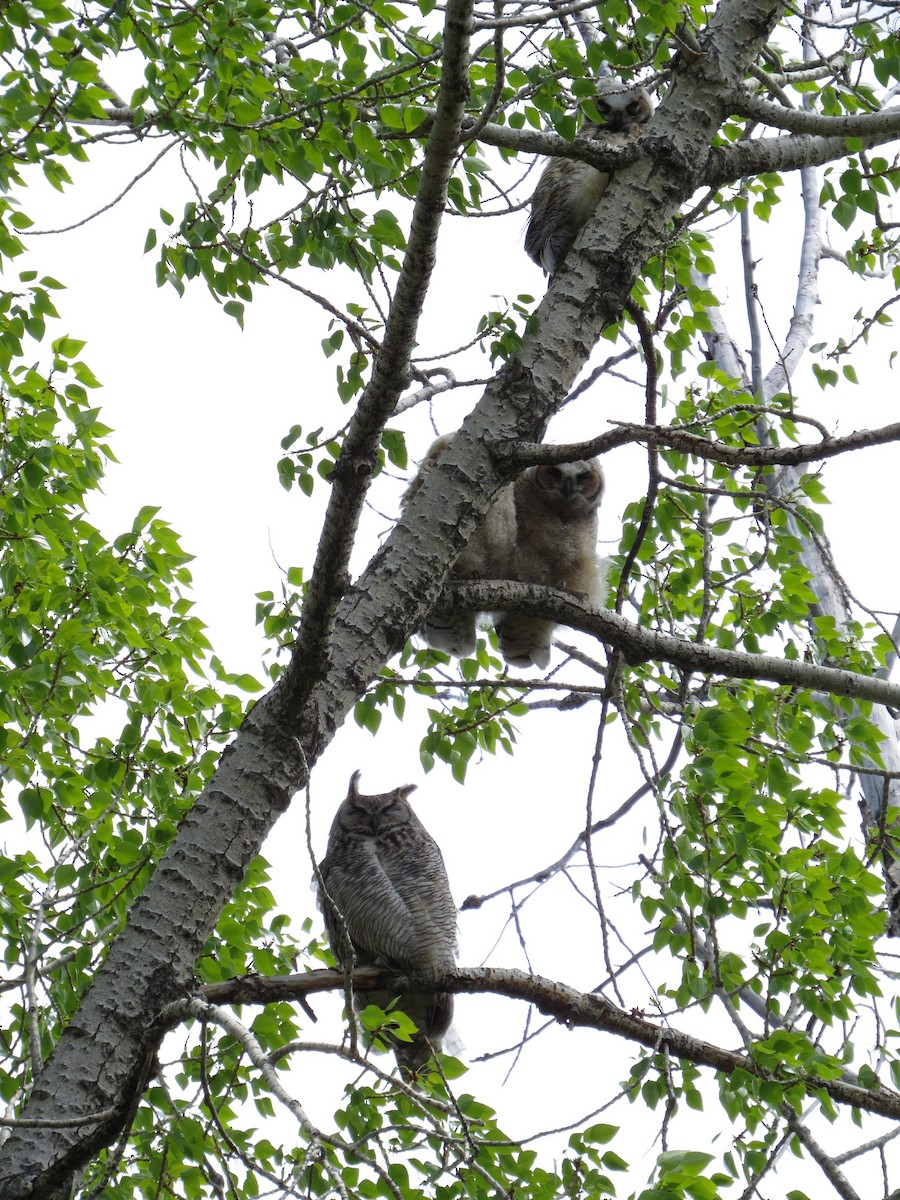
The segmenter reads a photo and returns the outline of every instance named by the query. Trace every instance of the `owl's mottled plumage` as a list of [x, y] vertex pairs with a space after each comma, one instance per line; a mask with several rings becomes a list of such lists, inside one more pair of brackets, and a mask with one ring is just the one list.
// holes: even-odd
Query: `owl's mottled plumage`
[[[593, 603], [603, 601], [604, 563], [597, 555], [598, 511], [605, 487], [604, 475], [597, 459], [550, 465], [528, 467], [513, 483], [517, 528], [512, 574], [517, 581], [553, 586]], [[495, 613], [494, 621], [502, 654], [510, 665], [547, 667], [555, 621], [514, 612]]]
[[[387, 966], [401, 972], [453, 967], [456, 950], [456, 912], [440, 850], [406, 801], [415, 785], [402, 786], [384, 794], [367, 796], [358, 793], [359, 771], [352, 775], [348, 794], [338, 810], [330, 830], [327, 853], [318, 870], [327, 896], [319, 894], [328, 936], [335, 957], [346, 967], [346, 942], [331, 905], [336, 908], [344, 924], [357, 965]], [[393, 1047], [399, 1066], [409, 1073], [416, 1073], [440, 1047], [453, 1019], [453, 995], [448, 993], [408, 992], [397, 997], [389, 991], [378, 990], [356, 994], [359, 1010], [371, 1004], [384, 1009], [392, 1002], [417, 1025], [419, 1032], [411, 1043], [396, 1042]]]
[[[512, 484], [499, 492], [485, 518], [483, 525], [474, 533], [454, 564], [450, 578], [460, 580], [510, 578], [511, 554], [515, 543], [516, 527]], [[434, 648], [459, 657], [468, 657], [474, 652], [476, 645], [476, 613], [471, 611], [434, 609], [429, 615], [421, 630], [426, 641]], [[433, 442], [401, 501], [403, 508], [417, 491], [452, 438], [453, 434], [440, 436]]]
[[[581, 229], [588, 221], [609, 184], [610, 175], [575, 159], [554, 158], [544, 168], [532, 198], [530, 218], [525, 237], [525, 248], [528, 255], [550, 275], [554, 274], [573, 245]], [[586, 121], [581, 130], [581, 135], [610, 149], [622, 149], [637, 138], [655, 110], [647, 90], [626, 91], [621, 83], [611, 78], [604, 78], [598, 82], [596, 105], [604, 120], [602, 125]]]
[[[476, 531], [454, 566], [453, 579], [506, 579], [555, 587], [595, 603], [603, 600], [604, 562], [596, 555], [597, 512], [603, 496], [604, 477], [598, 460], [530, 467], [498, 493], [482, 527]], [[555, 621], [513, 612], [494, 613], [493, 618], [503, 656], [511, 666], [546, 668]], [[476, 612], [451, 609], [430, 612], [421, 632], [430, 646], [463, 657], [473, 653], [476, 642]], [[403, 498], [404, 506], [419, 487], [453, 436], [444, 435], [432, 445]]]

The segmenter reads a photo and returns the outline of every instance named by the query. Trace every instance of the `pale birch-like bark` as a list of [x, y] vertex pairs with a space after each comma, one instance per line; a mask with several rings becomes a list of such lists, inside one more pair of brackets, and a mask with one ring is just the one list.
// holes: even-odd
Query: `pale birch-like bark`
[[[818, 302], [818, 270], [821, 244], [819, 230], [818, 185], [812, 170], [801, 172], [805, 219], [798, 273], [798, 287], [788, 336], [776, 362], [764, 378], [758, 403], [768, 403], [776, 394], [785, 391], [812, 337], [815, 308]], [[868, 717], [880, 735], [881, 763], [866, 763], [883, 770], [886, 774], [862, 773], [858, 775], [870, 828], [876, 832], [883, 827], [885, 807], [900, 808], [900, 748], [895, 723], [884, 703], [876, 700]], [[810, 617], [825, 615], [833, 617], [839, 627], [846, 628], [852, 619], [847, 600], [826, 544], [810, 536], [810, 532], [791, 519], [791, 528], [800, 545], [800, 557], [811, 576], [811, 586], [818, 598]], [[718, 310], [711, 313], [712, 332], [706, 339], [716, 361], [727, 373], [749, 385], [743, 362]], [[798, 463], [791, 463], [765, 476], [762, 482], [771, 496], [779, 500], [797, 491], [803, 473]], [[889, 909], [888, 930], [895, 934], [900, 913], [897, 902], [900, 885], [900, 869], [892, 853], [886, 848], [885, 867]], [[767, 443], [768, 427], [763, 416], [759, 421], [760, 442]]]

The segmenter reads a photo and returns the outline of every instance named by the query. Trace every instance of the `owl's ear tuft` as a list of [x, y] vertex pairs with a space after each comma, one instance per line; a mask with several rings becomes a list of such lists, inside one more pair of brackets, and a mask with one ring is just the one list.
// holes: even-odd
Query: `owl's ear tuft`
[[417, 790], [417, 784], [407, 784], [396, 789], [397, 795], [402, 799], [406, 799], [413, 791]]
[[359, 797], [358, 783], [361, 773], [358, 769], [351, 775], [348, 793], [348, 799], [355, 799]]

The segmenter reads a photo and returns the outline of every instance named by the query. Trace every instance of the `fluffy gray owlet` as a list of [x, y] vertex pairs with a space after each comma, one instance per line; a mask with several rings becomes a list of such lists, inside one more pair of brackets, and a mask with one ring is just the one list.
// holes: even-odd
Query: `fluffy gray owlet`
[[[348, 795], [337, 811], [329, 835], [327, 853], [319, 868], [327, 897], [319, 894], [329, 941], [337, 960], [346, 966], [347, 945], [330, 904], [336, 906], [345, 926], [357, 965], [385, 966], [404, 972], [425, 968], [453, 968], [456, 951], [456, 912], [440, 850], [406, 801], [415, 785], [407, 785], [381, 795], [365, 796], [358, 792], [359, 771], [351, 777]], [[398, 997], [391, 992], [378, 990], [355, 995], [358, 1010], [373, 1004], [385, 1010], [395, 999], [397, 1008], [411, 1018], [420, 1031], [411, 1043], [396, 1042], [393, 1047], [400, 1068], [414, 1075], [440, 1047], [453, 1019], [452, 993], [407, 992]]]
[[[552, 465], [540, 465], [527, 468], [513, 483], [517, 530], [511, 577], [521, 582], [539, 583], [564, 590], [591, 602], [602, 602], [606, 563], [597, 556], [598, 511], [604, 491], [604, 475], [597, 459]], [[545, 668], [549, 663], [554, 621], [514, 612], [495, 613], [494, 622], [503, 656], [512, 666]]]
[[[553, 158], [545, 167], [536, 187], [531, 204], [531, 213], [525, 237], [525, 251], [549, 276], [554, 274], [573, 245], [579, 232], [588, 221], [609, 184], [610, 175], [582, 162], [565, 158]], [[653, 102], [647, 90], [626, 91], [618, 80], [607, 77], [598, 82], [596, 105], [604, 120], [603, 125], [585, 121], [580, 134], [611, 149], [623, 148], [638, 137], [654, 111]]]
[[[516, 539], [516, 522], [513, 487], [510, 483], [499, 492], [482, 525], [473, 535], [453, 566], [450, 578], [455, 579], [513, 579], [511, 561]], [[468, 657], [474, 652], [476, 644], [476, 612], [436, 609], [430, 613], [420, 632], [431, 647], [459, 657]], [[453, 437], [444, 434], [433, 442], [401, 501], [401, 506], [405, 508]]]

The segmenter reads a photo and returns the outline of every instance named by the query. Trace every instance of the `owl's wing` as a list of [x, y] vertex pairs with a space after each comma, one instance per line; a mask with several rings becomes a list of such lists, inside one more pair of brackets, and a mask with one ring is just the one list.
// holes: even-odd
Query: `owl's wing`
[[[372, 839], [355, 843], [353, 851], [341, 856], [329, 856], [321, 866], [327, 893], [342, 916], [359, 962], [408, 969], [428, 965], [452, 965], [456, 925], [456, 913], [439, 850], [429, 837], [433, 850], [424, 845], [416, 856], [395, 853]], [[326, 915], [326, 926], [334, 952], [339, 956], [341, 941], [337, 922]], [[435, 853], [441, 870], [436, 871]]]
[[525, 252], [549, 274], [554, 273], [572, 246], [580, 230], [590, 217], [608, 185], [609, 176], [584, 163], [569, 159], [553, 159], [545, 168], [538, 182], [532, 201], [530, 218], [525, 238]]
[[389, 845], [380, 848], [380, 861], [396, 897], [397, 905], [406, 924], [398, 940], [409, 949], [397, 962], [406, 965], [452, 966], [456, 952], [457, 914], [440, 848], [420, 824], [415, 844], [415, 868], [411, 871], [409, 847], [397, 851]]

